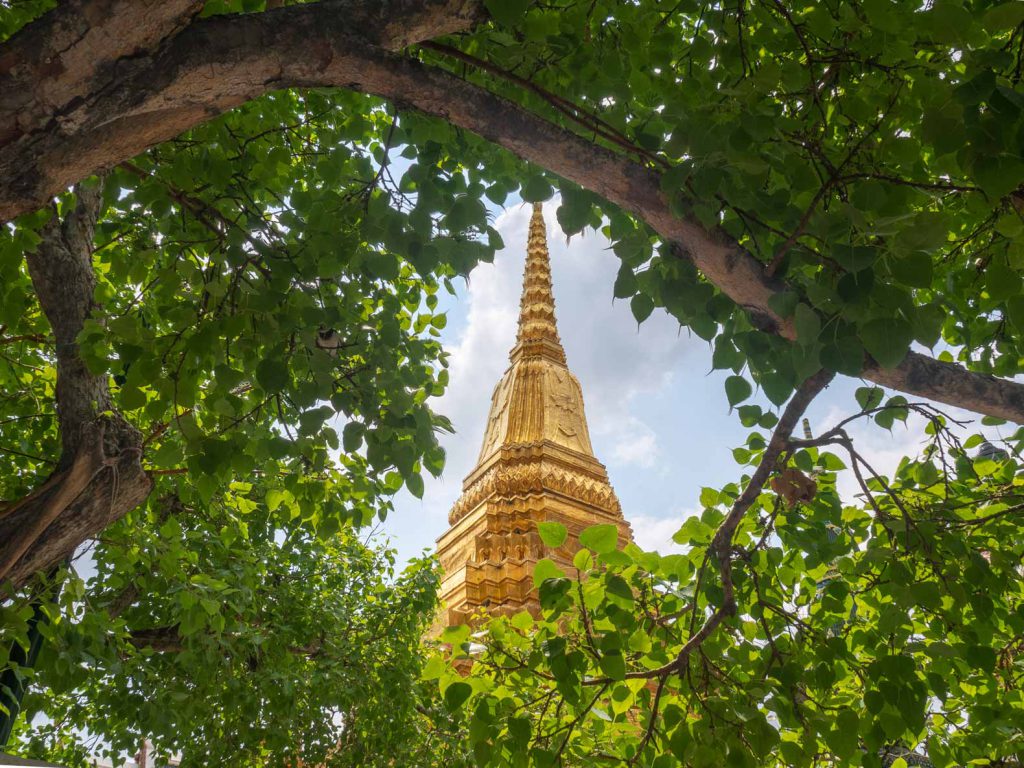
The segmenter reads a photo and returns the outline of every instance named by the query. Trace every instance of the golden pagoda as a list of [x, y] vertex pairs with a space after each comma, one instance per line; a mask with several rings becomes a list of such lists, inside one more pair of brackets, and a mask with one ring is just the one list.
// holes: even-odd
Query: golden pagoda
[[[631, 529], [624, 517], [604, 466], [594, 456], [585, 415], [581, 385], [568, 368], [556, 325], [549, 256], [542, 207], [535, 203], [530, 224], [516, 345], [510, 350], [510, 365], [494, 390], [479, 462], [464, 480], [463, 492], [449, 513], [450, 528], [438, 539], [438, 556], [444, 572], [440, 595], [445, 607], [441, 623], [462, 624], [481, 609], [492, 615], [515, 613], [525, 609], [536, 615], [540, 611], [532, 576], [537, 561], [549, 557], [570, 574], [580, 531], [597, 523], [610, 523], [618, 526], [620, 545], [631, 540]], [[546, 521], [562, 522], [569, 534], [564, 544], [554, 551], [545, 546], [538, 535], [537, 523]]]

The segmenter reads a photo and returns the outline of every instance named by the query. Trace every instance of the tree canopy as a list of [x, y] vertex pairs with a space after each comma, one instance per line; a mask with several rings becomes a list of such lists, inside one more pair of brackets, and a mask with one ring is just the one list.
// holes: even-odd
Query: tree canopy
[[284, 764], [363, 766], [415, 764], [418, 752], [432, 742], [417, 735], [424, 717], [417, 709], [431, 700], [417, 691], [421, 660], [417, 645], [433, 617], [437, 576], [430, 561], [419, 562], [395, 578], [392, 552], [367, 548], [349, 528], [326, 540], [298, 530], [281, 540], [260, 513], [244, 512], [244, 496], [224, 502], [249, 521], [243, 547], [228, 538], [236, 533], [220, 520], [191, 526], [170, 515], [161, 525], [121, 527], [93, 553], [100, 572], [86, 584], [68, 575], [34, 675], [35, 686], [25, 702], [26, 716], [45, 715], [22, 734], [28, 748], [71, 765], [91, 765], [92, 755], [107, 753], [115, 758], [134, 755], [145, 738], [152, 741], [156, 752], [151, 759], [179, 754], [190, 764], [253, 766]]
[[[513, 765], [587, 762], [667, 766], [712, 764], [877, 765], [918, 747], [935, 765], [1010, 764], [1021, 755], [1022, 546], [1016, 433], [999, 452], [973, 457], [980, 435], [962, 442], [936, 404], [1024, 424], [1024, 250], [1023, 4], [982, 0], [813, 0], [797, 5], [778, 0], [323, 0], [299, 4], [253, 0], [28, 0], [0, 8], [0, 216], [0, 467], [0, 581], [5, 581], [4, 639], [25, 638], [28, 616], [68, 581], [49, 628], [68, 677], [74, 652], [99, 670], [62, 696], [90, 695], [113, 678], [140, 683], [161, 668], [172, 682], [202, 655], [210, 701], [234, 679], [219, 661], [251, 658], [262, 621], [275, 625], [273, 667], [292, 682], [311, 672], [290, 648], [314, 648], [308, 618], [332, 601], [355, 618], [376, 580], [353, 586], [371, 554], [349, 542], [349, 528], [387, 513], [398, 488], [422, 493], [422, 473], [442, 471], [436, 432], [449, 426], [429, 405], [447, 383], [436, 294], [502, 246], [487, 207], [559, 196], [558, 220], [566, 234], [601, 228], [623, 263], [610, 295], [628, 301], [638, 322], [664, 310], [713, 347], [713, 367], [730, 372], [723, 395], [750, 432], [737, 483], [702, 495], [703, 514], [680, 530], [686, 556], [614, 551], [596, 530], [575, 574], [537, 573], [546, 615], [492, 622], [481, 642], [453, 629], [446, 640], [475, 661], [467, 679], [432, 659], [448, 710], [463, 713], [478, 764]], [[887, 479], [864, 464], [842, 424], [804, 441], [791, 435], [806, 405], [835, 374], [862, 378], [860, 415], [885, 428], [902, 419], [926, 419], [934, 442]], [[282, 701], [261, 682], [248, 681], [236, 713], [247, 722], [246, 749], [275, 748], [254, 708]], [[407, 646], [427, 603], [422, 570], [386, 588], [390, 600], [410, 605]], [[274, 584], [274, 600], [293, 601], [294, 615], [256, 604], [273, 571], [318, 574], [297, 596]], [[98, 574], [83, 592], [67, 561], [94, 539]], [[861, 495], [839, 499], [832, 478], [843, 464], [859, 475]], [[782, 412], [779, 417], [746, 402], [757, 386]], [[151, 734], [180, 727], [152, 712]], [[285, 740], [322, 743], [297, 724]], [[150, 648], [137, 668], [127, 647]], [[390, 668], [407, 683], [416, 665]]]

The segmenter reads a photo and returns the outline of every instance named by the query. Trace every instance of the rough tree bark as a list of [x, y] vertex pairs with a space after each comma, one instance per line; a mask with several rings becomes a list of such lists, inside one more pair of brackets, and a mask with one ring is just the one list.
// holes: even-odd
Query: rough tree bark
[[3, 86], [0, 90], [0, 107], [5, 117], [0, 123], [0, 144], [54, 120], [62, 122], [69, 106], [84, 89], [103, 85], [94, 81], [98, 72], [110, 69], [109, 77], [115, 76], [117, 62], [150, 50], [185, 27], [202, 8], [203, 0], [69, 0], [27, 27], [7, 44], [0, 55], [0, 70]]
[[145, 501], [153, 482], [141, 467], [142, 435], [113, 409], [106, 375], [91, 374], [81, 357], [77, 338], [93, 308], [95, 281], [92, 260], [94, 228], [101, 201], [101, 184], [76, 187], [77, 203], [62, 220], [55, 214], [44, 227], [37, 251], [27, 257], [30, 275], [42, 309], [51, 326], [55, 337], [57, 370], [56, 401], [62, 449], [55, 473], [24, 499], [0, 513], [0, 583], [8, 578], [17, 589], [36, 573], [46, 570], [70, 556], [75, 548]]
[[[55, 194], [100, 169], [109, 167], [266, 91], [298, 84], [317, 85], [315, 72], [329, 62], [336, 48], [352, 43], [396, 50], [418, 41], [465, 30], [482, 16], [480, 0], [326, 0], [315, 5], [279, 8], [258, 14], [210, 18], [187, 24], [202, 3], [190, 0], [74, 0], [29, 25], [0, 48], [0, 220], [43, 206]], [[264, 58], [250, 55], [268, 45], [272, 49], [284, 43], [287, 50]], [[307, 83], [296, 82], [304, 70], [311, 74]]]

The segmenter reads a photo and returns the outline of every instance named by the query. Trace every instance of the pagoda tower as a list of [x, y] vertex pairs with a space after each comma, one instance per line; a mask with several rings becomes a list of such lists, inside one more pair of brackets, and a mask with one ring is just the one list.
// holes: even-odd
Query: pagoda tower
[[[450, 528], [438, 539], [438, 556], [444, 572], [440, 596], [444, 606], [443, 623], [460, 624], [482, 609], [491, 615], [512, 614], [525, 609], [537, 616], [539, 604], [532, 576], [534, 567], [542, 558], [550, 558], [570, 574], [572, 559], [579, 546], [578, 535], [584, 528], [604, 522], [618, 526], [620, 546], [633, 538], [604, 466], [593, 454], [580, 384], [569, 370], [556, 325], [549, 256], [542, 207], [535, 203], [530, 224], [517, 337], [509, 356], [510, 365], [495, 388], [478, 463], [464, 480], [463, 492], [449, 513]], [[537, 523], [546, 521], [561, 522], [569, 532], [564, 545], [556, 549], [545, 547], [538, 534]]]

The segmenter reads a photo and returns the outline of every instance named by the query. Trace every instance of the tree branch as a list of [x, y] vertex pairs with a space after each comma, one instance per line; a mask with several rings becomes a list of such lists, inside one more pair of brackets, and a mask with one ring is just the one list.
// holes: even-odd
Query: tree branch
[[[120, 64], [110, 80], [84, 78], [74, 101], [49, 113], [63, 118], [28, 127], [16, 135], [0, 133], [0, 219], [31, 210], [76, 180], [117, 163], [263, 93], [281, 88], [340, 86], [384, 97], [403, 107], [441, 117], [594, 192], [645, 221], [729, 298], [750, 313], [757, 327], [792, 341], [797, 336], [792, 320], [777, 314], [769, 303], [786, 285], [764, 274], [763, 264], [724, 232], [705, 228], [695, 219], [676, 216], [662, 191], [660, 173], [602, 147], [452, 74], [388, 52], [417, 39], [467, 29], [481, 11], [475, 0], [333, 0], [259, 13], [199, 20], [152, 51]], [[1024, 386], [911, 352], [897, 368], [884, 369], [867, 359], [862, 377], [902, 392], [1024, 424]], [[0, 127], [15, 119], [0, 101]], [[9, 44], [0, 48], [0, 61], [6, 56]], [[6, 82], [0, 73], [0, 92]]]
[[[691, 656], [717, 628], [725, 620], [736, 613], [736, 605], [732, 569], [733, 549], [732, 545], [734, 534], [744, 516], [764, 489], [769, 478], [775, 471], [780, 457], [787, 448], [793, 431], [811, 402], [833, 380], [835, 373], [822, 370], [802, 383], [788, 403], [750, 480], [716, 531], [708, 548], [708, 554], [717, 558], [723, 595], [720, 603], [707, 617], [701, 626], [692, 633], [673, 660], [655, 669], [630, 672], [625, 675], [625, 679], [662, 679], [683, 669]], [[585, 681], [585, 685], [598, 685], [611, 681], [607, 678], [592, 678]], [[699, 580], [694, 600], [699, 596]]]
[[28, 25], [0, 48], [0, 219], [6, 220], [39, 207], [80, 179], [112, 166], [267, 91], [287, 87], [320, 85], [318, 75], [351, 42], [396, 51], [418, 41], [467, 29], [484, 16], [481, 0], [323, 0], [314, 4], [283, 7], [259, 13], [212, 17], [186, 24], [203, 4], [198, 0], [114, 0], [73, 0]]
[[834, 373], [822, 370], [804, 382], [798, 389], [787, 405], [750, 480], [716, 531], [709, 548], [718, 560], [723, 592], [722, 602], [705, 621], [699, 630], [688, 640], [675, 659], [663, 668], [668, 673], [677, 672], [687, 663], [690, 655], [724, 620], [736, 612], [736, 606], [732, 573], [732, 543], [735, 532], [746, 513], [761, 493], [771, 474], [775, 471], [779, 458], [786, 448], [793, 431], [809, 405], [834, 377]]
[[[101, 4], [91, 0], [67, 0], [18, 32], [0, 50], [0, 146], [16, 140], [21, 134], [54, 120], [61, 121], [67, 117], [67, 105], [73, 103], [83, 91], [103, 84], [92, 81], [96, 72], [105, 67], [114, 70], [119, 62], [154, 48], [186, 27], [202, 9], [203, 0], [109, 0]], [[106, 77], [116, 76], [112, 70]]]
[[[133, 630], [127, 638], [127, 642], [138, 649], [148, 649], [158, 653], [181, 653], [187, 648], [184, 638], [180, 635], [179, 625], [172, 626]], [[323, 650], [324, 643], [322, 638], [317, 638], [302, 646], [288, 646], [289, 653], [308, 658], [314, 658], [320, 655]], [[228, 634], [221, 636], [227, 639], [235, 639], [235, 635]]]

